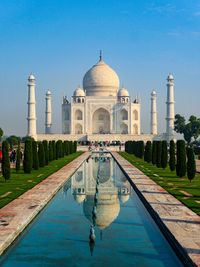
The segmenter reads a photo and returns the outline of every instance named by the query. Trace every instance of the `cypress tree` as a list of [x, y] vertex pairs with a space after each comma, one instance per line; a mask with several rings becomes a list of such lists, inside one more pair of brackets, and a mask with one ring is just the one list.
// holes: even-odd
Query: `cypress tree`
[[139, 141], [138, 144], [138, 156], [139, 158], [143, 158], [144, 154], [144, 141]]
[[53, 159], [53, 146], [52, 141], [49, 141], [49, 150], [48, 148], [49, 154], [49, 161], [52, 161]]
[[69, 155], [69, 143], [70, 142], [66, 141], [66, 155]]
[[23, 165], [24, 171], [24, 173], [31, 173], [32, 168], [33, 164], [32, 149], [32, 141], [29, 139], [28, 138], [25, 142], [24, 157]]
[[52, 142], [53, 156], [53, 160], [57, 159], [56, 158], [56, 143], [54, 139]]
[[77, 141], [74, 141], [74, 153], [78, 152], [77, 151]]
[[156, 164], [157, 150], [157, 141], [153, 141], [152, 150], [152, 164], [155, 165]]
[[56, 161], [59, 157], [59, 141], [56, 141]]
[[169, 166], [171, 171], [174, 171], [176, 167], [176, 163], [175, 152], [175, 144], [173, 140], [171, 140], [170, 142], [170, 146], [169, 157], [170, 155], [169, 162]]
[[39, 162], [38, 155], [37, 146], [37, 142], [36, 141], [32, 141], [32, 145], [33, 155], [33, 169], [38, 170], [39, 168]]
[[195, 176], [196, 172], [196, 165], [194, 151], [192, 147], [188, 147], [190, 148], [187, 148], [187, 176], [190, 181], [190, 183]]
[[186, 172], [186, 154], [185, 141], [183, 140], [178, 140], [177, 143], [177, 157], [176, 172], [177, 176], [181, 177], [185, 176]]
[[73, 152], [72, 141], [69, 141], [69, 151], [71, 155]]
[[17, 173], [20, 169], [21, 155], [20, 148], [20, 144], [18, 144], [17, 152], [16, 157], [16, 171]]
[[156, 144], [156, 153], [157, 151], [156, 156], [156, 165], [159, 169], [161, 166], [161, 156], [162, 146], [162, 142], [161, 141], [157, 141]]
[[64, 142], [61, 143], [62, 149], [62, 153], [61, 157], [64, 157], [65, 155], [65, 146]]
[[149, 163], [152, 161], [152, 148], [151, 141], [147, 141], [145, 148], [144, 156], [144, 160]]
[[161, 160], [161, 166], [164, 170], [167, 166], [168, 160], [168, 145], [166, 140], [164, 140], [162, 141], [162, 145]]
[[41, 141], [39, 144], [38, 154], [39, 164], [40, 167], [44, 167], [45, 165], [45, 157], [43, 144]]
[[1, 166], [2, 170], [2, 174], [5, 180], [5, 183], [10, 177], [10, 166], [9, 151], [9, 146], [7, 141], [3, 141], [2, 146], [2, 168]]
[[44, 140], [42, 141], [44, 149], [45, 161], [45, 165], [48, 165], [49, 159], [48, 143], [48, 141], [47, 140]]

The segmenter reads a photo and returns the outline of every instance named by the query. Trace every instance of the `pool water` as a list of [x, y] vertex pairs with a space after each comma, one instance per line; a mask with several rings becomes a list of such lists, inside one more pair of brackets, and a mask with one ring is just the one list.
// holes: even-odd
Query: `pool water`
[[[1, 258], [0, 263], [1, 266], [82, 266], [113, 266], [151, 266], [155, 267], [160, 266], [183, 266], [151, 217], [148, 213], [115, 161], [109, 154], [105, 154], [100, 157], [96, 153], [84, 162], [76, 172], [21, 235]], [[91, 225], [94, 224], [95, 242], [90, 242], [89, 237]], [[96, 196], [97, 202], [95, 202], [95, 197], [97, 181], [99, 182], [98, 191]], [[94, 206], [96, 207], [96, 218], [92, 213]]]

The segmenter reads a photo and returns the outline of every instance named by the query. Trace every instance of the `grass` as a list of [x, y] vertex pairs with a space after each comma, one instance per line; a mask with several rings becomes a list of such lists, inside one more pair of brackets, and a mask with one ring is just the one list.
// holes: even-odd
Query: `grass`
[[34, 170], [29, 174], [25, 174], [22, 168], [17, 174], [15, 169], [11, 169], [11, 175], [10, 179], [5, 182], [5, 180], [0, 172], [0, 207], [1, 208], [7, 204], [21, 195], [25, 192], [33, 187], [42, 181], [53, 173], [57, 171], [64, 166], [82, 154], [84, 152], [77, 152], [72, 154], [71, 154], [60, 159], [49, 162], [49, 165], [46, 166], [38, 170]]
[[[176, 171], [171, 172], [168, 166], [166, 169], [158, 168], [156, 166], [146, 162], [142, 159], [135, 157], [134, 155], [123, 152], [118, 153], [129, 161], [132, 164], [140, 170], [158, 184], [189, 208], [195, 212], [196, 214], [200, 215], [200, 203], [195, 202], [200, 200], [200, 173], [196, 173], [196, 175], [194, 179], [193, 179], [191, 183], [186, 176], [181, 178], [176, 176]], [[193, 195], [189, 197], [179, 191], [183, 191], [187, 193]], [[157, 178], [155, 174], [159, 176]]]

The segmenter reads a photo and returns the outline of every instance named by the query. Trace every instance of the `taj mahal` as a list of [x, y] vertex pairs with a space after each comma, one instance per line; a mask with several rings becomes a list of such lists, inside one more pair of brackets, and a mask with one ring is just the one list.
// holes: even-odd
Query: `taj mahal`
[[141, 122], [140, 97], [132, 99], [127, 89], [121, 88], [119, 78], [115, 71], [104, 62], [100, 53], [99, 61], [91, 68], [86, 73], [83, 78], [83, 88], [78, 87], [69, 100], [64, 95], [61, 108], [62, 112], [62, 134], [52, 134], [52, 128], [51, 92], [48, 90], [46, 94], [45, 125], [45, 134], [38, 134], [36, 128], [36, 113], [35, 90], [35, 78], [32, 73], [28, 79], [28, 115], [27, 119], [28, 123], [28, 136], [32, 137], [36, 140], [58, 140], [97, 141], [120, 141], [124, 142], [128, 140], [160, 140], [164, 139], [169, 140], [174, 139], [174, 79], [171, 73], [167, 78], [166, 125], [166, 133], [162, 134], [157, 134], [157, 115], [156, 94], [155, 90], [151, 92], [150, 130], [150, 134], [141, 134]]

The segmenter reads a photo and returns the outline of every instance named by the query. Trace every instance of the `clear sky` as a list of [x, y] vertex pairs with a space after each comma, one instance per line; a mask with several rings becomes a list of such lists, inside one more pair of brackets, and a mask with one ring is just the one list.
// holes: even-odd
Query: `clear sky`
[[0, 0], [0, 126], [6, 135], [13, 134], [23, 136], [27, 134], [27, 78], [31, 72], [35, 75], [37, 84], [36, 93], [37, 129], [38, 133], [44, 132], [45, 93], [48, 89], [52, 92], [53, 132], [61, 133], [61, 101], [63, 91], [69, 98], [77, 86], [82, 84], [82, 79], [86, 71], [98, 61], [99, 49], [103, 49], [103, 60], [116, 71], [122, 84], [127, 88], [133, 97], [139, 92], [141, 100], [142, 132], [146, 133], [150, 132], [150, 94], [152, 90], [157, 90], [158, 122], [158, 132], [165, 132], [166, 100], [166, 78], [169, 73], [173, 73], [175, 80], [175, 112], [187, 117], [192, 114], [200, 118], [200, 1], [194, 0], [153, 1], [147, 0], [63, 0], [57, 1], [53, 0]]

